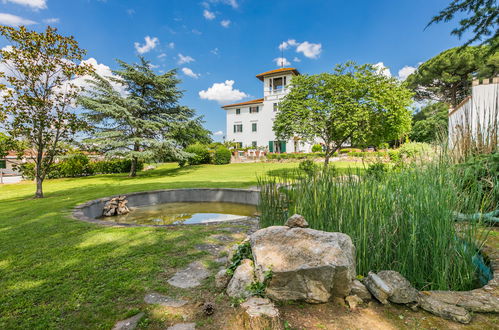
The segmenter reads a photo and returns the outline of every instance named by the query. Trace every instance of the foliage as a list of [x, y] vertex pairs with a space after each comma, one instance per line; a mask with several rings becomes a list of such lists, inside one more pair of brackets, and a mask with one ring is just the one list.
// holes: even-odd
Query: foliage
[[90, 160], [87, 156], [81, 153], [72, 153], [64, 158], [64, 159], [59, 165], [60, 170], [63, 174], [64, 177], [74, 177], [92, 174], [89, 168], [89, 164]]
[[389, 143], [383, 142], [385, 143], [380, 143], [378, 146], [378, 150], [385, 150], [389, 149]]
[[399, 139], [410, 130], [410, 121], [411, 117], [408, 107], [411, 103], [411, 93], [394, 78], [390, 78], [381, 74], [371, 65], [359, 65], [349, 62], [342, 65], [337, 65], [332, 73], [324, 73], [316, 75], [302, 75], [293, 77], [291, 84], [292, 88], [280, 104], [273, 128], [278, 138], [284, 141], [298, 135], [305, 140], [312, 141], [320, 137], [325, 143], [325, 162], [327, 166], [330, 156], [341, 147], [345, 142], [349, 141], [357, 145], [378, 144], [382, 142]]
[[388, 153], [390, 160], [395, 163], [399, 162], [401, 160], [400, 151], [398, 150], [389, 150]]
[[308, 175], [315, 175], [317, 172], [319, 168], [319, 166], [312, 160], [304, 160], [302, 161], [301, 161], [298, 167], [298, 169], [304, 172]]
[[252, 282], [247, 288], [247, 289], [250, 293], [251, 296], [254, 296], [264, 298], [266, 297], [266, 290], [273, 276], [273, 272], [272, 269], [269, 269], [264, 271], [263, 276], [264, 274], [263, 282], [257, 281]]
[[352, 152], [362, 152], [362, 150], [357, 148], [343, 148], [339, 150], [339, 153], [342, 154], [346, 154]]
[[376, 162], [374, 163], [369, 165], [367, 169], [366, 170], [366, 176], [379, 180], [382, 180], [389, 171], [390, 169], [389, 165], [385, 163], [380, 162]]
[[492, 47], [491, 51], [499, 50], [499, 3], [495, 0], [452, 0], [452, 2], [428, 23], [428, 26], [434, 23], [447, 22], [453, 19], [456, 15], [461, 16], [461, 13], [465, 13], [468, 16], [459, 20], [459, 26], [452, 30], [451, 34], [456, 35], [460, 38], [468, 31], [472, 29], [473, 35], [463, 46], [467, 46], [476, 41], [481, 41], [482, 44], [489, 43]]
[[0, 112], [7, 116], [7, 120], [2, 122], [4, 127], [11, 137], [22, 140], [33, 154], [32, 160], [35, 164], [35, 174], [37, 186], [35, 197], [43, 198], [43, 182], [51, 170], [55, 157], [61, 152], [60, 147], [61, 142], [71, 140], [76, 132], [86, 127], [86, 122], [78, 118], [71, 106], [81, 89], [72, 82], [76, 77], [85, 75], [93, 70], [90, 66], [79, 63], [85, 54], [73, 37], [65, 37], [58, 34], [57, 29], [49, 27], [43, 32], [29, 31], [25, 27], [13, 28], [0, 25], [0, 34], [4, 36], [10, 46], [0, 50], [0, 60], [8, 67], [10, 72], [3, 73], [7, 82], [5, 86], [0, 84], [0, 89], [6, 88], [0, 108]]
[[413, 124], [410, 138], [412, 141], [429, 143], [438, 141], [441, 137], [447, 136], [448, 124], [448, 106], [444, 103], [438, 102], [424, 106], [413, 118]]
[[339, 181], [326, 170], [315, 176], [305, 176], [291, 181], [272, 178], [262, 178], [259, 183], [261, 190], [260, 222], [262, 227], [281, 224], [292, 214], [298, 213], [304, 216], [312, 229], [346, 233], [351, 237], [356, 248], [356, 265], [358, 274], [365, 275], [370, 271], [389, 269], [399, 271], [418, 289], [433, 290], [468, 290], [475, 287], [477, 278], [473, 261], [482, 242], [478, 234], [478, 223], [471, 222], [457, 230], [453, 211], [468, 213], [480, 210], [480, 200], [476, 194], [465, 194], [458, 188], [462, 178], [446, 161], [416, 165], [380, 178], [372, 175], [365, 176], [360, 180]]
[[14, 140], [9, 136], [1, 132], [0, 133], [0, 158], [7, 156], [8, 152], [13, 150], [14, 148]]
[[407, 158], [414, 158], [421, 157], [428, 154], [432, 152], [433, 150], [432, 146], [426, 143], [418, 142], [410, 142], [408, 143], [402, 144], [398, 150], [400, 154], [400, 156]]
[[207, 145], [212, 143], [211, 132], [203, 127], [204, 122], [202, 115], [201, 117], [195, 118], [189, 121], [184, 125], [180, 125], [173, 128], [172, 133], [172, 138], [178, 143], [180, 147], [185, 148], [190, 145], [196, 143], [207, 144]]
[[253, 257], [250, 242], [246, 242], [238, 245], [236, 250], [234, 254], [229, 262], [230, 263], [228, 267], [227, 268], [227, 274], [229, 275], [233, 275], [236, 269], [241, 263], [244, 259], [248, 259], [253, 260]]
[[230, 164], [232, 154], [230, 150], [224, 146], [218, 146], [215, 150], [213, 160], [214, 164], [219, 165]]
[[185, 150], [188, 153], [192, 155], [188, 157], [188, 161], [190, 165], [208, 164], [211, 162], [211, 158], [209, 150], [207, 146], [199, 143], [197, 143], [187, 147]]
[[[310, 159], [321, 158], [325, 157], [325, 153], [323, 152], [315, 152], [313, 153], [268, 153], [265, 157], [269, 160], [287, 160], [300, 159], [298, 160], [305, 159]], [[337, 153], [334, 154], [337, 155]]]
[[314, 144], [312, 147], [312, 152], [322, 152], [323, 150], [323, 148], [321, 144]]
[[[150, 62], [141, 57], [139, 63], [130, 64], [117, 60], [121, 70], [113, 71], [114, 77], [104, 77], [94, 74], [92, 79], [88, 81], [92, 88], [88, 93], [79, 98], [79, 104], [88, 111], [83, 114], [94, 126], [95, 136], [86, 142], [97, 145], [108, 157], [124, 157], [132, 160], [130, 176], [136, 176], [137, 161], [151, 159], [159, 152], [164, 159], [168, 154], [173, 158], [183, 159], [187, 156], [183, 151], [182, 142], [177, 139], [192, 139], [208, 134], [201, 128], [201, 118], [193, 118], [195, 114], [194, 110], [178, 104], [183, 94], [178, 87], [180, 82], [174, 69], [158, 76], [151, 67]], [[121, 85], [127, 93], [121, 93], [112, 85]]]

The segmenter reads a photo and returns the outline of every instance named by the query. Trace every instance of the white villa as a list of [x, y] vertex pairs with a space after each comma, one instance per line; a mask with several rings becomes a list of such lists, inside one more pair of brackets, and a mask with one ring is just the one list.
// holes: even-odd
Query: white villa
[[257, 75], [256, 78], [263, 82], [263, 98], [222, 106], [226, 113], [226, 140], [236, 142], [243, 147], [264, 148], [269, 152], [309, 152], [311, 147], [308, 143], [300, 142], [298, 138], [287, 141], [277, 141], [273, 129], [273, 124], [280, 100], [289, 92], [288, 86], [293, 76], [301, 74], [294, 68], [282, 68], [269, 71]]

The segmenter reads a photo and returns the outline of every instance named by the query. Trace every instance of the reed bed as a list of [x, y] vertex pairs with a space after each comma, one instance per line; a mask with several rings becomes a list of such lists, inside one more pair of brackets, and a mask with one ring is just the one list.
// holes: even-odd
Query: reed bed
[[[458, 189], [460, 177], [449, 163], [440, 160], [408, 167], [402, 170], [390, 172], [382, 178], [364, 176], [359, 181], [353, 176], [339, 178], [334, 171], [323, 171], [315, 175], [268, 177], [259, 178], [261, 193], [260, 213], [262, 227], [283, 224], [288, 216], [297, 213], [303, 215], [313, 229], [335, 232], [342, 232], [350, 235], [356, 248], [356, 267], [358, 275], [366, 275], [368, 271], [395, 270], [407, 277], [415, 287], [421, 290], [468, 290], [477, 287], [477, 268], [473, 262], [485, 238], [478, 230], [482, 224], [478, 220], [457, 226], [453, 212], [473, 213], [480, 209], [481, 197], [468, 193], [464, 194]], [[352, 170], [350, 174], [361, 176], [360, 172]]]

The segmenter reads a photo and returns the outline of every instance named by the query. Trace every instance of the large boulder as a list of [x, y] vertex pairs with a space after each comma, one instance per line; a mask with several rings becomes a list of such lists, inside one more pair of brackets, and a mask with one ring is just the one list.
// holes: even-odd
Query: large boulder
[[252, 294], [248, 291], [248, 287], [254, 282], [254, 275], [253, 262], [248, 259], [244, 259], [241, 263], [236, 269], [227, 287], [227, 291], [228, 296], [236, 298], [247, 298]]
[[286, 226], [274, 226], [259, 230], [250, 236], [250, 241], [255, 262], [256, 277], [260, 282], [264, 282], [267, 272], [271, 269], [272, 276], [267, 286], [266, 293], [271, 299], [280, 301], [301, 300], [312, 303], [321, 303], [329, 301], [333, 297], [346, 297], [351, 291], [352, 282], [355, 277], [355, 249], [349, 236], [345, 234], [326, 232], [305, 228], [290, 228]]
[[363, 284], [358, 280], [354, 280], [352, 284], [352, 287], [350, 295], [355, 295], [360, 298], [364, 301], [369, 301], [373, 298], [371, 294], [364, 284]]

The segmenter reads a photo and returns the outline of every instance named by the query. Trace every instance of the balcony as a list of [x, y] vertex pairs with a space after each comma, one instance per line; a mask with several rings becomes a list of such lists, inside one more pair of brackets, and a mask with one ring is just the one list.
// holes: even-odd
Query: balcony
[[276, 100], [288, 93], [290, 89], [287, 87], [281, 86], [281, 87], [269, 89], [264, 89], [264, 94], [265, 100]]

